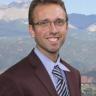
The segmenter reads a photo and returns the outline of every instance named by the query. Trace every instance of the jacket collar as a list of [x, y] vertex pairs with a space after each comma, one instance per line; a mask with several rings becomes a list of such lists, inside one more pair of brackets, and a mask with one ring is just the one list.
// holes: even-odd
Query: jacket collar
[[31, 62], [32, 67], [34, 70], [34, 72], [36, 76], [41, 82], [42, 84], [46, 89], [50, 95], [48, 96], [58, 96], [54, 86], [51, 80], [49, 75], [48, 74], [48, 73], [44, 67], [42, 63], [35, 53], [34, 50], [34, 48], [31, 53], [30, 53], [28, 57], [29, 59], [30, 64]]
[[[28, 57], [30, 64], [31, 62], [32, 67], [35, 71], [34, 72], [38, 79], [41, 81], [42, 85], [44, 85], [44, 86], [50, 95], [48, 96], [58, 96], [54, 86], [51, 80], [49, 75], [48, 74], [48, 73], [40, 60], [36, 54], [35, 55], [34, 48], [31, 53], [30, 53]], [[76, 91], [74, 85], [75, 87], [75, 83], [72, 70], [72, 66], [71, 68], [70, 65], [65, 62], [66, 61], [60, 60], [62, 64], [63, 63], [70, 71], [66, 71], [65, 73], [69, 88], [69, 89], [71, 96], [75, 96], [75, 93], [74, 92]]]

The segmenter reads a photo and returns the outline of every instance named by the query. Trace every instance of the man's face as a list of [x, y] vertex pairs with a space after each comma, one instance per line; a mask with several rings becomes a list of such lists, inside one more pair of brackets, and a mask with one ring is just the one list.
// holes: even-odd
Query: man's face
[[[64, 23], [64, 20], [66, 20], [66, 16], [64, 10], [59, 5], [53, 4], [48, 4], [44, 5], [38, 5], [35, 9], [33, 13], [33, 18], [35, 25], [34, 23], [34, 27], [33, 29], [31, 25], [30, 24], [29, 30], [35, 39], [37, 47], [44, 53], [46, 54], [47, 53], [58, 53], [59, 50], [63, 43], [64, 43], [67, 30], [67, 22]], [[61, 23], [63, 22], [64, 24]]]

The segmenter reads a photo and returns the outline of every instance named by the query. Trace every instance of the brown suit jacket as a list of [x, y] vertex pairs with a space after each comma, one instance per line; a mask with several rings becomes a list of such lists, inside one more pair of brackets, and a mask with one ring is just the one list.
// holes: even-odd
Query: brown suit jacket
[[[42, 63], [39, 59], [34, 52], [33, 50], [29, 55], [19, 62], [2, 74], [1, 73], [0, 80], [0, 96], [58, 96], [55, 89], [53, 84], [47, 72]], [[70, 72], [67, 72], [65, 73], [67, 78], [69, 88], [71, 96], [81, 96], [81, 91], [80, 93], [81, 88], [80, 81], [80, 75], [78, 71], [69, 65], [65, 62], [61, 60], [62, 63], [70, 69]]]

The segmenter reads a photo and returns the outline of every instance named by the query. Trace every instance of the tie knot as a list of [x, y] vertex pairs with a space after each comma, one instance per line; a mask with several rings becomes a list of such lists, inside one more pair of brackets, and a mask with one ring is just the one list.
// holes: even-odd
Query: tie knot
[[61, 70], [59, 66], [58, 65], [54, 66], [54, 67], [52, 71], [53, 74], [59, 79], [63, 79]]

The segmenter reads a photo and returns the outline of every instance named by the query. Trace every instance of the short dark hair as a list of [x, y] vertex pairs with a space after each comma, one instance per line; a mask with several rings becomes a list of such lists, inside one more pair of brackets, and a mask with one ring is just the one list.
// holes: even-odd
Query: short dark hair
[[32, 0], [32, 1], [29, 7], [28, 20], [29, 24], [32, 25], [33, 25], [33, 17], [32, 19], [33, 12], [36, 6], [40, 5], [41, 3], [42, 5], [49, 4], [53, 4], [51, 3], [55, 4], [60, 5], [63, 9], [64, 10], [66, 15], [66, 19], [68, 20], [68, 16], [66, 10], [64, 3], [62, 0]]

